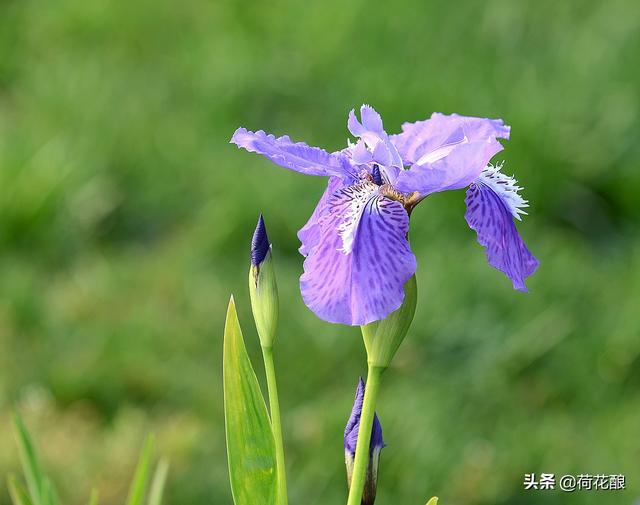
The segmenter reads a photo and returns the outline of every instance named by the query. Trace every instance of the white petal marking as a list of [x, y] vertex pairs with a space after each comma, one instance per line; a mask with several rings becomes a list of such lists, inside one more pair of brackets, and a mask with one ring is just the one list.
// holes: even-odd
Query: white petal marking
[[521, 220], [520, 215], [527, 215], [523, 208], [529, 207], [528, 202], [518, 192], [524, 188], [517, 185], [516, 179], [501, 172], [503, 162], [498, 165], [493, 165], [489, 164], [483, 171], [480, 176], [475, 182], [475, 184], [482, 184], [488, 187], [498, 195], [515, 219]]

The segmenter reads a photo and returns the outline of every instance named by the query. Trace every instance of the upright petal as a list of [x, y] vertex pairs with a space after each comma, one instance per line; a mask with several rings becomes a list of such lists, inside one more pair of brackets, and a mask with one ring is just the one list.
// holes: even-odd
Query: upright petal
[[466, 187], [477, 178], [493, 156], [503, 148], [496, 138], [509, 138], [510, 128], [500, 120], [460, 116], [456, 114], [448, 115], [434, 113], [429, 120], [403, 124], [401, 134], [392, 136], [392, 140], [406, 164], [412, 163], [411, 169], [400, 173], [395, 185], [400, 191], [409, 192], [418, 191], [423, 197], [433, 192]]
[[404, 297], [404, 284], [416, 270], [416, 261], [407, 241], [409, 218], [404, 208], [400, 203], [381, 196], [376, 185], [368, 181], [339, 190], [329, 198], [327, 210], [320, 219], [320, 240], [311, 251], [304, 263], [304, 272], [300, 279], [302, 296], [307, 306], [321, 318], [327, 321], [349, 325], [362, 325], [382, 319], [400, 307]]
[[372, 107], [367, 105], [363, 105], [360, 110], [362, 122], [363, 125], [368, 131], [380, 133], [384, 133], [383, 123], [380, 114]]
[[373, 162], [373, 156], [371, 152], [369, 152], [363, 139], [359, 139], [357, 143], [351, 147], [348, 151], [351, 155], [352, 159], [356, 164], [361, 165], [365, 165]]
[[410, 193], [415, 191], [424, 196], [435, 192], [465, 188], [478, 178], [493, 156], [504, 148], [494, 137], [489, 139], [462, 143], [458, 145], [444, 156], [434, 161], [428, 162], [422, 165], [413, 165], [410, 169], [400, 173], [394, 185], [400, 192]]
[[509, 138], [510, 128], [499, 119], [491, 119], [461, 116], [456, 114], [446, 115], [439, 113], [433, 113], [430, 119], [413, 123], [403, 123], [401, 133], [390, 137], [406, 164], [422, 164], [434, 161], [442, 157], [462, 142], [471, 142], [485, 140], [492, 138]]
[[309, 175], [324, 176], [352, 176], [353, 169], [347, 157], [340, 153], [329, 153], [320, 148], [309, 146], [303, 142], [294, 143], [287, 135], [277, 138], [273, 135], [267, 134], [263, 131], [252, 132], [242, 128], [238, 128], [232, 137], [230, 141], [239, 147], [265, 156], [273, 162], [287, 169]]
[[471, 185], [467, 192], [465, 201], [467, 206], [465, 218], [470, 227], [477, 232], [477, 240], [485, 249], [489, 264], [504, 273], [511, 281], [515, 289], [526, 292], [525, 279], [535, 272], [540, 263], [529, 251], [518, 233], [513, 218], [519, 218], [518, 214], [524, 212], [520, 209], [527, 204], [517, 193], [518, 188], [513, 179], [503, 175], [494, 167], [489, 167], [479, 179]]
[[363, 105], [360, 111], [362, 122], [357, 120], [354, 110], [350, 111], [347, 125], [350, 132], [354, 136], [363, 140], [372, 156], [373, 161], [387, 167], [394, 167], [395, 170], [388, 169], [391, 175], [394, 180], [398, 170], [403, 169], [403, 162], [395, 146], [390, 140], [383, 127], [383, 123], [379, 114], [371, 106]]

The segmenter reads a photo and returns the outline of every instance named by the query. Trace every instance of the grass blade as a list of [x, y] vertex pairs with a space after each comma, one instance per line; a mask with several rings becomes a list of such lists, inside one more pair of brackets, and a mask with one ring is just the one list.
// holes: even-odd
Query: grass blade
[[141, 505], [143, 504], [149, 481], [151, 462], [154, 446], [154, 441], [153, 436], [148, 436], [141, 453], [130, 489], [126, 504], [129, 505]]
[[169, 467], [168, 460], [162, 459], [158, 464], [151, 484], [148, 505], [160, 505], [161, 503], [168, 472]]
[[89, 505], [98, 505], [99, 497], [98, 491], [97, 491], [94, 487], [91, 492], [90, 500], [89, 501]]
[[7, 483], [11, 499], [13, 505], [33, 505], [25, 489], [18, 483], [14, 475], [9, 475]]
[[42, 484], [42, 503], [45, 505], [59, 505], [59, 501], [53, 484], [49, 478], [43, 475]]
[[25, 478], [32, 505], [45, 505], [42, 500], [43, 482], [44, 478], [39, 461], [29, 434], [23, 421], [19, 414], [16, 413], [14, 417], [14, 424], [19, 452]]
[[266, 406], [257, 379], [246, 350], [237, 315], [233, 298], [231, 297], [227, 313], [224, 334], [223, 370], [225, 423], [230, 481], [235, 505], [274, 505], [276, 496], [276, 464], [274, 439]]

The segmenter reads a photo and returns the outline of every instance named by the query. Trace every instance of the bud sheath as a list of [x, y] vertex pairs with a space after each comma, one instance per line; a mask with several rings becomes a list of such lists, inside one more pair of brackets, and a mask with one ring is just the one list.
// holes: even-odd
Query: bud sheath
[[417, 302], [417, 284], [415, 274], [404, 285], [405, 297], [401, 307], [383, 320], [374, 322], [361, 327], [369, 364], [371, 366], [387, 368], [408, 331], [414, 316]]

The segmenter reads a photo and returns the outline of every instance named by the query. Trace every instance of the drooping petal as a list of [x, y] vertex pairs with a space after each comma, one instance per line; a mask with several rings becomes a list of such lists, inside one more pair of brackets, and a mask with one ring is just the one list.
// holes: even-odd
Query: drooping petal
[[465, 218], [470, 227], [477, 232], [477, 241], [485, 248], [487, 259], [490, 265], [504, 273], [511, 281], [515, 289], [526, 292], [525, 279], [537, 270], [539, 262], [530, 252], [519, 235], [514, 222], [514, 217], [519, 218], [518, 214], [523, 212], [519, 209], [527, 203], [518, 195], [514, 180], [502, 174], [494, 167], [489, 167], [479, 179], [471, 185], [467, 192], [465, 201], [467, 206]]
[[416, 270], [416, 260], [407, 241], [409, 218], [403, 206], [398, 202], [381, 196], [376, 185], [368, 181], [338, 190], [329, 198], [327, 210], [319, 221], [321, 233], [319, 242], [311, 251], [304, 263], [304, 272], [300, 280], [302, 296], [307, 306], [321, 318], [327, 321], [349, 325], [362, 325], [382, 319], [399, 308], [404, 298], [404, 284]]
[[410, 193], [415, 191], [424, 196], [435, 192], [465, 188], [480, 176], [482, 171], [494, 155], [504, 148], [494, 137], [490, 139], [463, 143], [458, 145], [444, 156], [432, 162], [428, 162], [423, 165], [413, 165], [410, 169], [400, 173], [394, 185], [397, 190], [406, 193]]
[[309, 146], [302, 142], [293, 142], [288, 136], [276, 137], [261, 130], [256, 132], [249, 131], [244, 128], [238, 128], [232, 137], [230, 141], [239, 147], [265, 156], [273, 162], [287, 169], [309, 175], [324, 176], [336, 176], [340, 177], [351, 176], [353, 170], [347, 157], [340, 153], [330, 153], [320, 148]]
[[479, 181], [485, 185], [489, 186], [494, 192], [500, 196], [503, 202], [513, 217], [520, 221], [522, 215], [528, 215], [523, 209], [529, 207], [528, 202], [518, 192], [523, 189], [518, 186], [514, 177], [508, 176], [502, 172], [503, 164], [495, 165], [489, 164], [482, 172]]
[[458, 145], [463, 143], [487, 140], [491, 138], [509, 138], [510, 128], [499, 119], [491, 119], [461, 116], [457, 114], [446, 115], [439, 113], [433, 113], [430, 119], [413, 123], [404, 123], [402, 127], [403, 133], [396, 135], [392, 135], [391, 139], [406, 164], [423, 164], [435, 161], [446, 155]]
[[300, 254], [306, 257], [311, 251], [320, 241], [320, 229], [319, 220], [326, 211], [329, 198], [332, 195], [338, 190], [344, 186], [343, 181], [337, 177], [331, 177], [328, 182], [327, 187], [310, 218], [304, 226], [298, 231], [297, 235], [301, 243], [299, 250]]

